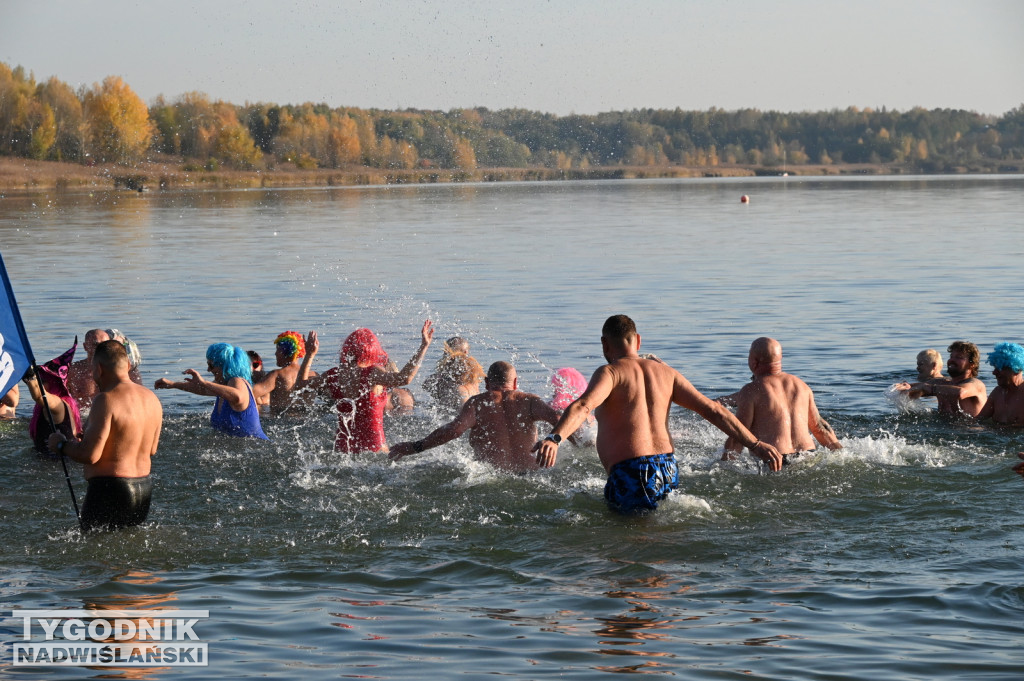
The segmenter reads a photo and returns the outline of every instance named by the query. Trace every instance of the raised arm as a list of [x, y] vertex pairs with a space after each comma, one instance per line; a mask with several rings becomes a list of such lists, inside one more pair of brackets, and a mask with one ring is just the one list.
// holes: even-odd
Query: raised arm
[[390, 460], [395, 461], [411, 454], [417, 454], [432, 448], [439, 446], [455, 439], [474, 426], [476, 422], [476, 411], [472, 402], [466, 402], [457, 417], [449, 423], [439, 427], [423, 438], [417, 441], [398, 443], [391, 448], [389, 455]]
[[294, 387], [297, 390], [306, 386], [310, 381], [310, 377], [313, 360], [318, 352], [319, 348], [318, 336], [316, 331], [310, 331], [305, 341], [306, 354], [301, 365]]
[[386, 387], [397, 387], [409, 384], [418, 372], [428, 348], [432, 341], [434, 332], [432, 323], [429, 319], [424, 322], [421, 332], [421, 344], [419, 348], [406, 365], [398, 372], [389, 372], [378, 368], [370, 375], [370, 379], [374, 384]]

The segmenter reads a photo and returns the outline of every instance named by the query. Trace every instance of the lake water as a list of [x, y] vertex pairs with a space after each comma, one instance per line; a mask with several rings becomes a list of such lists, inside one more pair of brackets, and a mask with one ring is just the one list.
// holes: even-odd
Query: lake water
[[[268, 190], [23, 194], [0, 197], [0, 243], [37, 359], [52, 358], [92, 327], [118, 327], [142, 347], [146, 383], [203, 365], [206, 345], [223, 340], [260, 352], [272, 364], [274, 336], [286, 329], [319, 331], [322, 349], [316, 368], [326, 370], [344, 336], [359, 325], [374, 328], [399, 365], [416, 349], [422, 319], [435, 320], [438, 340], [464, 334], [481, 363], [512, 359], [524, 388], [548, 396], [547, 378], [555, 367], [575, 366], [589, 376], [601, 363], [599, 328], [610, 313], [634, 317], [647, 351], [656, 353], [710, 396], [731, 392], [747, 381], [746, 352], [753, 337], [770, 334], [784, 345], [784, 368], [806, 379], [846, 448], [771, 476], [749, 461], [719, 463], [723, 435], [691, 414], [674, 411], [670, 424], [682, 473], [681, 489], [648, 518], [624, 519], [608, 513], [602, 499], [604, 475], [593, 449], [563, 446], [557, 468], [525, 476], [505, 475], [474, 461], [462, 442], [393, 465], [376, 455], [341, 456], [332, 452], [332, 420], [266, 424], [271, 443], [225, 440], [208, 428], [210, 400], [175, 391], [159, 392], [166, 411], [149, 524], [85, 540], [78, 534], [60, 465], [31, 454], [24, 421], [0, 424], [0, 609], [208, 609], [195, 631], [209, 646], [209, 668], [13, 668], [10, 646], [21, 637], [21, 620], [3, 619], [0, 678], [484, 678], [596, 678], [605, 671], [706, 679], [1017, 679], [1024, 667], [1024, 536], [1019, 515], [1024, 483], [1009, 471], [1024, 432], [948, 424], [929, 411], [900, 412], [883, 394], [890, 384], [913, 376], [917, 351], [963, 338], [978, 343], [984, 357], [999, 340], [1024, 340], [1021, 314], [1024, 177], [875, 178], [640, 181]], [[389, 441], [414, 438], [443, 422], [425, 399], [413, 416], [388, 423]], [[436, 341], [413, 390], [441, 355]], [[79, 467], [72, 467], [77, 494], [85, 495]]]

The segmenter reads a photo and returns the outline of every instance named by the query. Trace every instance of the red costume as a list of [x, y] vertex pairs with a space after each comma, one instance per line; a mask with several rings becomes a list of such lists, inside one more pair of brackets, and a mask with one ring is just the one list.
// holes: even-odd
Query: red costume
[[358, 391], [356, 395], [346, 394], [339, 384], [340, 367], [332, 368], [323, 376], [339, 417], [334, 450], [348, 453], [360, 451], [382, 451], [386, 445], [383, 423], [387, 396], [386, 390], [374, 391], [375, 385], [369, 377], [375, 367], [383, 367], [387, 364], [388, 358], [374, 333], [367, 328], [359, 328], [347, 337], [342, 347], [340, 359], [342, 364], [359, 373]]

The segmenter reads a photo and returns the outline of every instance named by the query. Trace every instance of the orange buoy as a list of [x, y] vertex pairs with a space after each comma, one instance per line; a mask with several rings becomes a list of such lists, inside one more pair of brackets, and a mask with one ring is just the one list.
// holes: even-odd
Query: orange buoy
[[750, 202], [749, 196], [747, 195], [743, 195], [740, 199], [740, 203], [746, 204]]

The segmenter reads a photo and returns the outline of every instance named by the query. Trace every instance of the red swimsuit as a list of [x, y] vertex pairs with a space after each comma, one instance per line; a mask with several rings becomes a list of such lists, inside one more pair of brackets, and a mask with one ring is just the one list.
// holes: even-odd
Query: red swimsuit
[[382, 451], [386, 444], [383, 424], [387, 395], [386, 391], [377, 392], [367, 378], [374, 367], [360, 368], [361, 377], [359, 393], [354, 399], [345, 394], [338, 384], [339, 369], [335, 367], [326, 372], [324, 378], [338, 414], [338, 425], [334, 450], [349, 453], [361, 451]]

